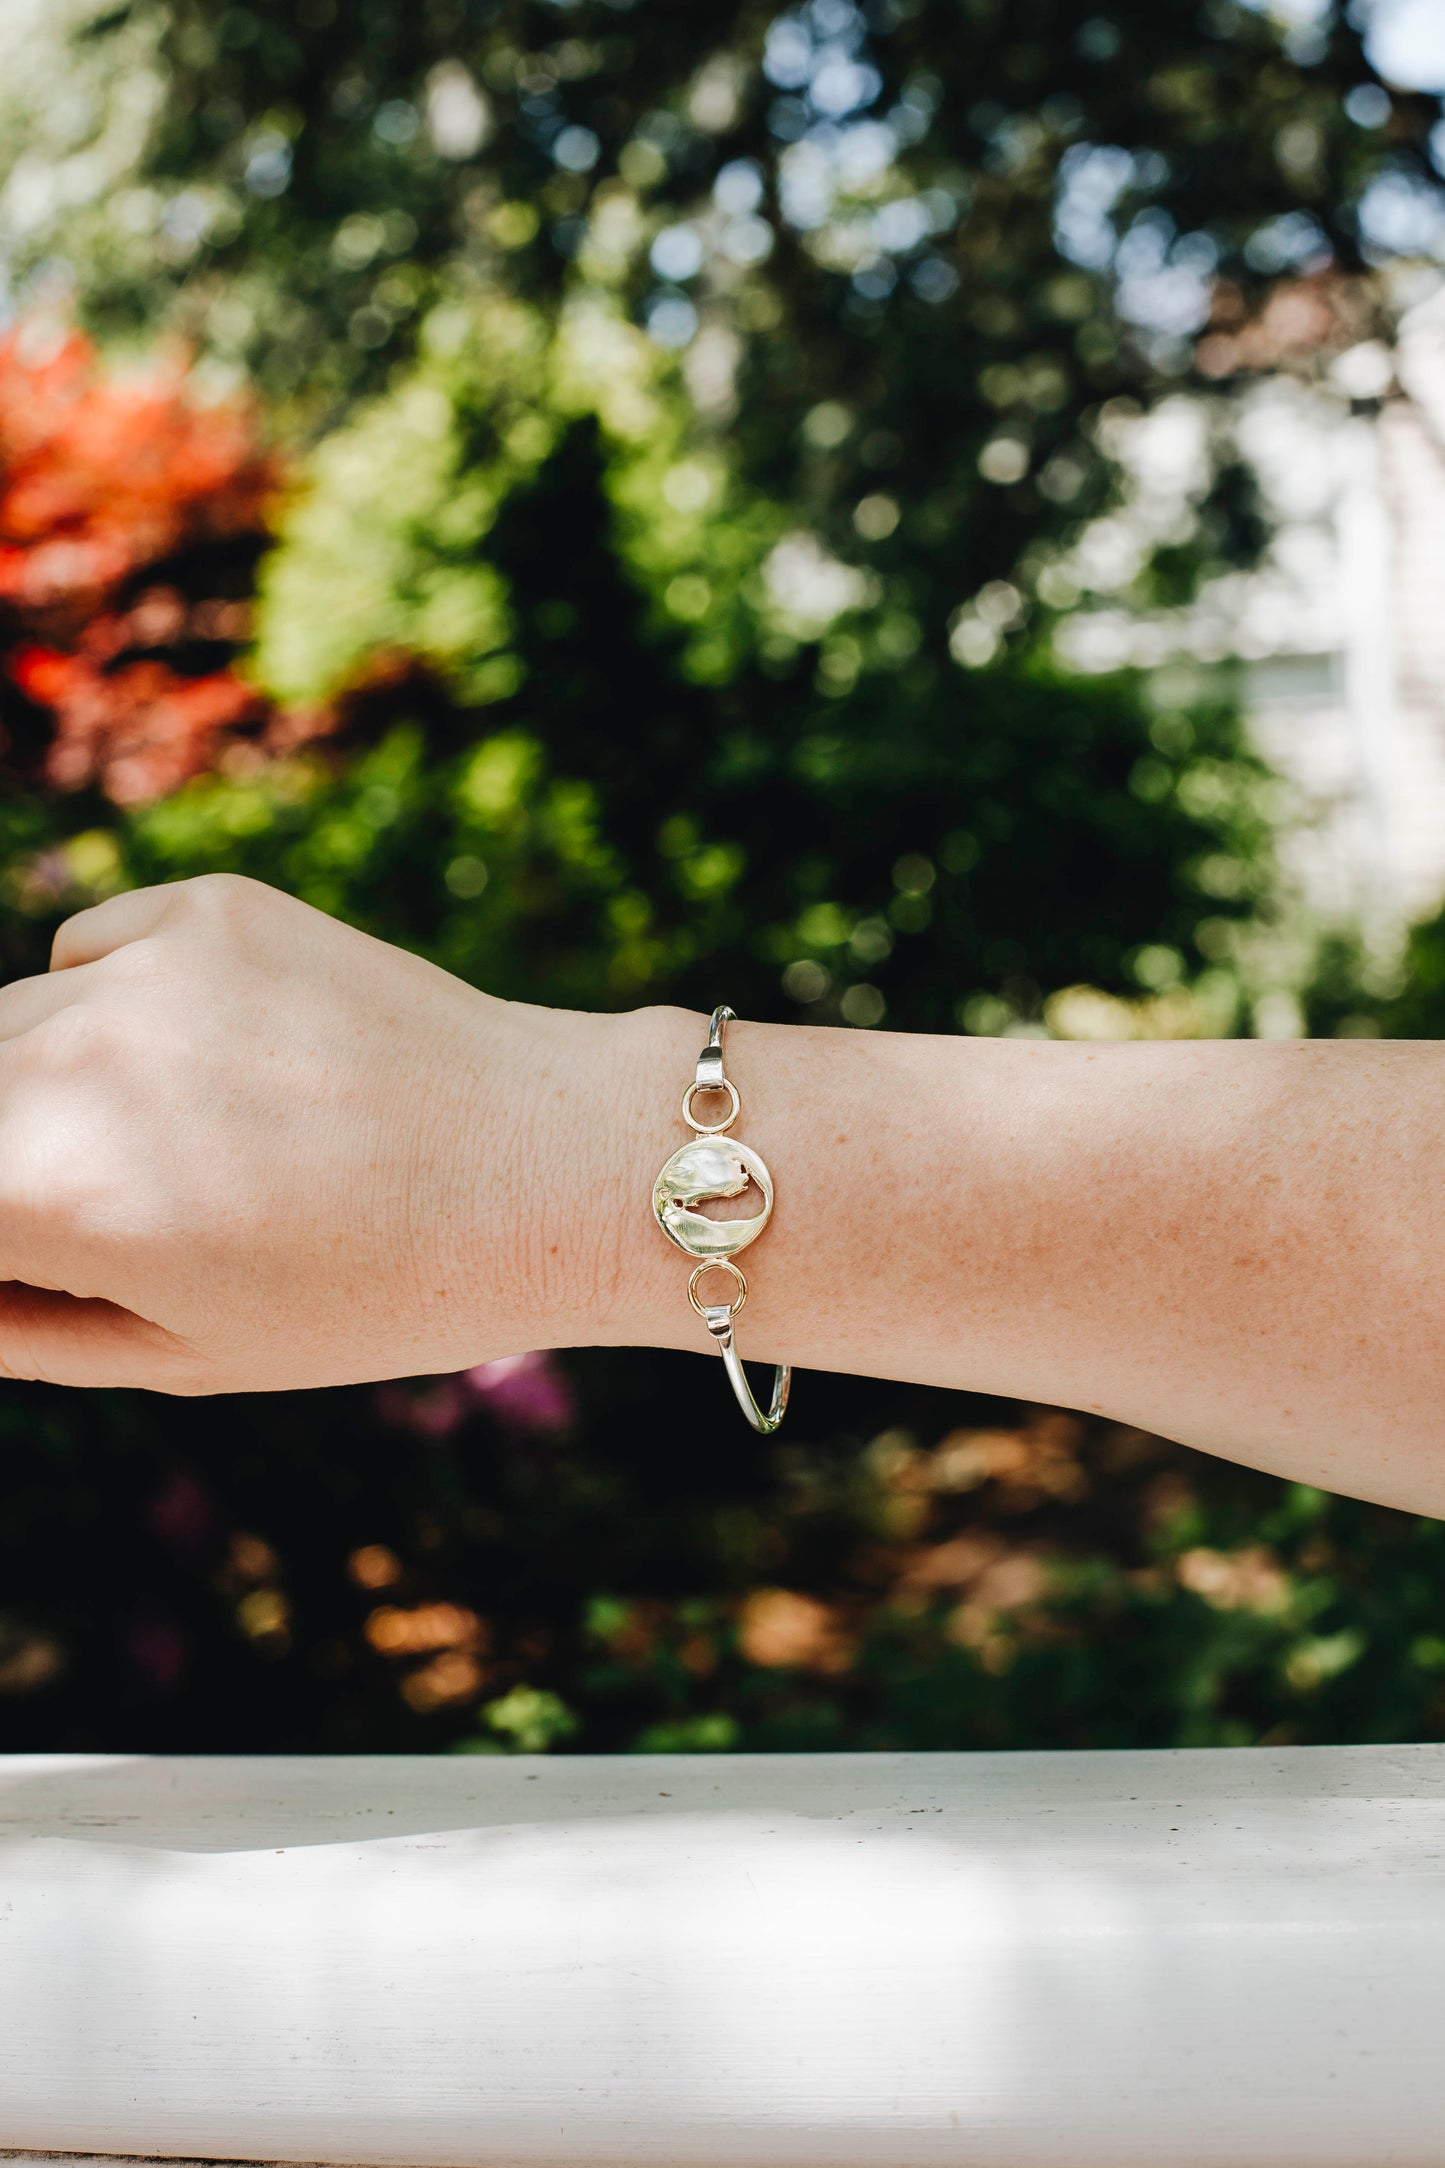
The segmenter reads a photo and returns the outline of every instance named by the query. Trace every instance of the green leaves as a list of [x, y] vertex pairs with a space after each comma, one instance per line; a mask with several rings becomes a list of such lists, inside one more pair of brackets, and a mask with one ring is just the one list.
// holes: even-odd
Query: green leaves
[[[1372, 84], [1356, 31], [1331, 11], [1317, 34], [1223, 0], [1201, 12], [1134, 0], [1088, 19], [1064, 0], [913, 0], [906, 6], [499, 0], [482, 11], [371, 0], [169, 0], [8, 56], [6, 249], [18, 279], [63, 255], [87, 316], [121, 340], [176, 326], [199, 346], [204, 383], [258, 385], [293, 468], [277, 546], [262, 564], [249, 672], [283, 710], [183, 790], [123, 814], [95, 794], [0, 800], [7, 967], [39, 970], [54, 918], [122, 885], [230, 866], [279, 883], [506, 996], [600, 1007], [668, 998], [838, 1026], [1101, 1038], [1239, 1030], [1250, 1006], [1249, 945], [1275, 909], [1271, 783], [1244, 740], [1227, 681], [1065, 670], [1051, 633], [1090, 594], [1122, 609], [1185, 610], [1201, 578], [1258, 554], [1261, 510], [1229, 425], [1235, 393], [1272, 354], [1257, 327], [1271, 293], [1314, 279], [1303, 373], [1376, 323], [1358, 218], [1380, 175], [1426, 189], [1429, 105]], [[1438, 1529], [1245, 1476], [1103, 1426], [864, 1381], [814, 1380], [785, 1448], [679, 1451], [666, 1423], [673, 1360], [594, 1353], [575, 1358], [581, 1412], [524, 1438], [484, 1396], [352, 1393], [207, 1411], [18, 1391], [5, 1398], [3, 1697], [14, 1650], [34, 1688], [14, 1744], [708, 1749], [1210, 1742], [1425, 1734], [1444, 1723]], [[1201, 419], [1201, 470], [1180, 520], [1088, 556], [1078, 537], [1129, 493], [1116, 464], [1133, 418], [1178, 393]], [[343, 1562], [385, 1554], [415, 1602], [464, 1610], [476, 1643], [408, 1700], [381, 1664]], [[1404, 994], [1343, 941], [1315, 973], [1317, 1026], [1445, 1033], [1445, 933], [1419, 932]], [[286, 1586], [290, 1643], [234, 1632], [251, 1529]], [[176, 1557], [143, 1513], [178, 1467], [209, 1488], [212, 1535]], [[192, 560], [154, 572], [187, 593]]]

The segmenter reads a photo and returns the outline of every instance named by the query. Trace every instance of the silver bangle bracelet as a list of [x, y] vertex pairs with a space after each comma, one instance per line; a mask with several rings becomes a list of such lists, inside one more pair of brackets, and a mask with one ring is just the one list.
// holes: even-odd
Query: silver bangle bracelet
[[[653, 1184], [652, 1205], [655, 1220], [670, 1241], [696, 1262], [688, 1282], [688, 1300], [719, 1347], [733, 1391], [749, 1424], [764, 1436], [777, 1431], [787, 1406], [791, 1381], [791, 1366], [776, 1366], [769, 1408], [764, 1413], [750, 1388], [735, 1344], [734, 1325], [747, 1299], [747, 1281], [734, 1257], [764, 1231], [773, 1209], [773, 1180], [759, 1154], [726, 1135], [740, 1114], [740, 1094], [724, 1072], [723, 1034], [735, 1012], [721, 1005], [712, 1013], [707, 1044], [698, 1058], [695, 1076], [682, 1096], [682, 1118], [696, 1134], [669, 1157]], [[753, 1216], [718, 1222], [693, 1209], [709, 1199], [740, 1196], [754, 1185], [762, 1206]], [[712, 1270], [723, 1270], [733, 1281], [731, 1301], [706, 1304], [697, 1293], [700, 1280]], [[729, 1103], [725, 1117], [711, 1124], [700, 1121], [692, 1111], [695, 1097], [704, 1093], [724, 1093]]]

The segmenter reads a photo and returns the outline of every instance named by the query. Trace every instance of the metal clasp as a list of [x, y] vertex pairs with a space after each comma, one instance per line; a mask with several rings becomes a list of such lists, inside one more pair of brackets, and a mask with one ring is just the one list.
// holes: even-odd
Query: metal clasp
[[727, 1006], [721, 1005], [714, 1010], [710, 1021], [708, 1042], [697, 1059], [694, 1088], [699, 1091], [707, 1090], [714, 1091], [726, 1089], [723, 1040], [726, 1025], [736, 1014]]
[[[747, 1300], [747, 1282], [739, 1266], [730, 1259], [704, 1260], [695, 1268], [689, 1280], [688, 1299], [719, 1347], [734, 1395], [750, 1426], [761, 1435], [770, 1435], [780, 1427], [788, 1402], [791, 1383], [791, 1365], [776, 1365], [768, 1411], [761, 1409], [747, 1380], [735, 1342], [734, 1325]], [[736, 1292], [733, 1302], [720, 1304], [703, 1304], [697, 1292], [698, 1282], [706, 1272], [721, 1269], [732, 1276]]]
[[[720, 1135], [730, 1128], [738, 1116], [740, 1101], [736, 1088], [724, 1073], [723, 1035], [726, 1025], [736, 1014], [729, 1007], [720, 1005], [713, 1013], [710, 1021], [708, 1042], [698, 1057], [694, 1079], [683, 1095], [682, 1110], [684, 1119], [700, 1136]], [[694, 1097], [698, 1092], [723, 1092], [729, 1097], [729, 1112], [723, 1120], [709, 1124], [698, 1121], [691, 1110]]]

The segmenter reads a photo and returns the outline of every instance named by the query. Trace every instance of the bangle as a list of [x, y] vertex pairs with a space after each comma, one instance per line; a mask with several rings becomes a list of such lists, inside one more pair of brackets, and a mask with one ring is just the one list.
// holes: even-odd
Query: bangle
[[[734, 1257], [766, 1229], [774, 1201], [773, 1181], [761, 1157], [749, 1147], [726, 1136], [740, 1113], [739, 1092], [723, 1071], [723, 1032], [735, 1012], [721, 1005], [712, 1014], [708, 1039], [682, 1101], [682, 1118], [696, 1134], [669, 1157], [654, 1183], [652, 1203], [655, 1220], [670, 1241], [696, 1262], [688, 1283], [688, 1299], [719, 1347], [734, 1394], [753, 1429], [766, 1436], [778, 1429], [787, 1405], [791, 1381], [791, 1366], [776, 1366], [769, 1409], [762, 1411], [750, 1388], [734, 1341], [734, 1324], [747, 1299], [747, 1281]], [[752, 1216], [717, 1222], [691, 1208], [712, 1198], [741, 1196], [752, 1184], [760, 1195], [762, 1208]], [[698, 1282], [712, 1270], [722, 1270], [733, 1278], [733, 1297], [726, 1303], [706, 1304], [698, 1296]], [[730, 1104], [724, 1118], [711, 1124], [700, 1121], [692, 1110], [697, 1093], [725, 1093]]]

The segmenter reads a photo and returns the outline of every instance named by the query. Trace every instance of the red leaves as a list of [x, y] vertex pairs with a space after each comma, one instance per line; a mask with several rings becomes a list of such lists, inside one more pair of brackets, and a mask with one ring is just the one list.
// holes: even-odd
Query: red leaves
[[258, 449], [253, 416], [240, 404], [201, 406], [189, 395], [185, 359], [173, 352], [140, 377], [101, 376], [90, 344], [75, 332], [55, 339], [29, 324], [0, 341], [0, 594], [32, 610], [100, 603], [132, 574], [202, 540], [263, 534], [279, 478], [275, 463]]
[[39, 757], [45, 782], [65, 791], [96, 782], [119, 804], [144, 803], [213, 765], [229, 735], [265, 725], [267, 705], [229, 666], [246, 628], [245, 602], [213, 591], [218, 580], [245, 592], [280, 479], [275, 461], [260, 449], [252, 410], [239, 402], [202, 406], [192, 395], [184, 356], [172, 352], [140, 375], [102, 375], [87, 340], [31, 324], [0, 340], [0, 667], [31, 704], [48, 713], [53, 734]]
[[212, 766], [228, 731], [264, 721], [266, 710], [262, 699], [228, 668], [186, 679], [158, 660], [133, 661], [109, 671], [99, 670], [87, 655], [56, 659], [64, 675], [45, 673], [52, 688], [45, 703], [54, 710], [55, 732], [45, 763], [46, 780], [56, 789], [75, 789], [97, 778], [116, 804], [146, 803]]
[[19, 648], [9, 659], [8, 668], [11, 678], [29, 698], [43, 705], [56, 706], [63, 696], [71, 668], [71, 659], [54, 650], [36, 646]]

